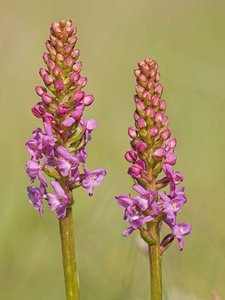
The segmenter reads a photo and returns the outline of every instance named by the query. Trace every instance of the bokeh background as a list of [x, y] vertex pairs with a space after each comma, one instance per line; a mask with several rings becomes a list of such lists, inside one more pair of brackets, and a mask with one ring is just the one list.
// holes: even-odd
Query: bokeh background
[[80, 50], [83, 67], [82, 75], [88, 77], [88, 84], [84, 92], [94, 94], [95, 102], [85, 112], [85, 118], [95, 117], [99, 125], [92, 135], [92, 141], [87, 145], [88, 156], [87, 165], [90, 170], [101, 167], [107, 169], [107, 177], [91, 198], [82, 187], [75, 193], [74, 220], [76, 247], [81, 299], [134, 300], [149, 299], [149, 281], [148, 258], [138, 247], [135, 233], [125, 239], [120, 234], [129, 226], [123, 219], [123, 213], [113, 196], [131, 192], [132, 179], [126, 174], [128, 166], [123, 154], [130, 148], [127, 128], [133, 124], [135, 81], [133, 73], [137, 61], [149, 56], [157, 60], [167, 106], [167, 114], [170, 120], [170, 129], [178, 141], [176, 152], [178, 159], [176, 167], [183, 175], [188, 201], [179, 217], [179, 222], [190, 222], [193, 226], [192, 234], [184, 238], [184, 251], [180, 252], [176, 240], [163, 257], [164, 300], [208, 300], [215, 291], [223, 299], [225, 291], [225, 217], [224, 159], [225, 137], [225, 37], [224, 1], [169, 0], [154, 1], [150, 0], [78, 1], [54, 1], [2, 0], [0, 14], [1, 116], [0, 229], [0, 299], [42, 300], [53, 299], [65, 299], [58, 224], [55, 213], [50, 213], [47, 204], [44, 208], [44, 218], [40, 217], [27, 200], [26, 186], [31, 184], [25, 172], [25, 164], [29, 157], [24, 145], [26, 140], [31, 138], [32, 131], [41, 125], [41, 121], [32, 116], [30, 109], [40, 100], [33, 89], [42, 83], [38, 73], [40, 67], [45, 67], [42, 58], [51, 22], [70, 18], [78, 29], [78, 39], [77, 46]]

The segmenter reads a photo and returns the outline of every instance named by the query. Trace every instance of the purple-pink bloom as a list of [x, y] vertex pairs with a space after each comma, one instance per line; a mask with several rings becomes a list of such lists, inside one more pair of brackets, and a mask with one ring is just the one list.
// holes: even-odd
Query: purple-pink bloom
[[192, 226], [190, 224], [184, 223], [178, 223], [180, 224], [176, 224], [173, 228], [172, 234], [177, 237], [179, 244], [181, 252], [183, 249], [183, 239], [182, 237], [189, 234], [192, 230]]
[[150, 191], [145, 190], [141, 185], [137, 184], [135, 184], [134, 186], [133, 184], [133, 189], [139, 193], [141, 195], [139, 196], [134, 196], [134, 203], [143, 211], [145, 211], [150, 207], [155, 215], [156, 214], [159, 212], [159, 207], [157, 203], [154, 198], [155, 194], [156, 195], [154, 191], [150, 189]]
[[42, 184], [46, 187], [47, 187], [47, 182], [43, 175], [41, 171], [43, 167], [39, 163], [39, 162], [33, 160], [29, 160], [26, 165], [27, 167], [26, 171], [28, 175], [31, 179], [31, 183], [34, 183], [34, 180], [38, 174], [38, 177]]
[[155, 218], [151, 216], [142, 217], [141, 212], [133, 216], [129, 217], [127, 221], [131, 224], [131, 226], [125, 230], [122, 234], [125, 238], [126, 237], [131, 234], [134, 230], [138, 229], [144, 225], [144, 224], [153, 220]]
[[81, 127], [85, 127], [85, 143], [86, 145], [87, 141], [91, 139], [90, 133], [96, 128], [98, 124], [96, 120], [92, 119], [89, 119], [85, 120], [81, 119], [79, 123], [79, 124]]
[[141, 176], [141, 170], [142, 172], [145, 168], [145, 162], [143, 160], [139, 159], [138, 159], [136, 163], [132, 165], [132, 167], [128, 169], [128, 174], [132, 176], [134, 178], [140, 178]]
[[81, 161], [83, 163], [85, 162], [83, 158], [80, 156], [74, 155], [76, 156], [72, 156], [72, 154], [62, 146], [60, 146], [57, 148], [57, 152], [63, 157], [57, 159], [57, 164], [60, 171], [62, 175], [63, 176], [65, 177], [69, 175], [69, 171], [72, 170], [77, 169]]
[[119, 204], [121, 208], [125, 210], [124, 219], [127, 220], [130, 216], [134, 216], [136, 212], [135, 205], [133, 199], [128, 195], [121, 195], [117, 197], [114, 197], [117, 199], [117, 203]]
[[59, 182], [53, 180], [53, 181], [50, 182], [55, 191], [56, 195], [52, 193], [47, 193], [46, 196], [48, 200], [48, 202], [50, 206], [50, 210], [53, 211], [57, 209], [57, 219], [62, 218], [64, 218], [66, 215], [67, 203], [71, 203], [71, 198], [69, 193], [66, 195], [63, 189], [59, 183]]
[[92, 196], [93, 194], [93, 188], [99, 186], [104, 179], [106, 173], [105, 169], [102, 168], [96, 169], [91, 172], [89, 171], [85, 165], [83, 165], [84, 173], [85, 173], [85, 177], [82, 182], [83, 183], [82, 186], [83, 187], [86, 189], [89, 194], [89, 196]]
[[172, 198], [168, 196], [164, 193], [160, 191], [158, 191], [158, 194], [163, 201], [163, 211], [161, 211], [167, 215], [165, 222], [169, 221], [171, 224], [171, 226], [174, 226], [176, 222], [176, 213], [181, 211], [182, 206], [185, 204], [186, 200], [185, 194], [184, 196], [174, 194], [174, 197]]
[[41, 182], [40, 188], [33, 186], [31, 186], [27, 187], [28, 196], [29, 200], [30, 203], [34, 205], [34, 210], [39, 210], [41, 217], [43, 216], [43, 204], [42, 199], [46, 197], [44, 195], [45, 187]]
[[179, 184], [179, 183], [183, 181], [183, 177], [181, 173], [177, 172], [173, 173], [172, 167], [168, 164], [164, 164], [162, 167], [163, 170], [167, 178], [168, 177], [170, 180], [170, 193], [172, 197], [174, 196], [175, 188], [175, 186]]
[[34, 160], [38, 161], [43, 157], [42, 152], [42, 151], [43, 150], [39, 149], [38, 141], [36, 139], [32, 139], [25, 142], [27, 143], [25, 143], [28, 153], [32, 156], [32, 160]]
[[166, 154], [165, 163], [171, 165], [175, 165], [176, 163], [177, 156], [173, 154], [174, 148], [170, 148], [170, 149], [166, 151]]

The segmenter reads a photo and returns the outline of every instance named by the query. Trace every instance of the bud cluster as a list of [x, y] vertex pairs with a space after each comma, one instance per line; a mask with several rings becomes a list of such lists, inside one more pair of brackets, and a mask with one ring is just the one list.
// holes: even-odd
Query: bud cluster
[[[52, 23], [50, 30], [50, 39], [46, 41], [46, 47], [48, 52], [44, 53], [43, 58], [47, 68], [40, 68], [39, 73], [46, 87], [40, 86], [35, 87], [36, 92], [41, 99], [32, 109], [33, 115], [43, 120], [44, 132], [39, 128], [34, 131], [31, 139], [26, 142], [26, 146], [31, 158], [27, 163], [27, 173], [31, 179], [31, 183], [34, 183], [34, 179], [38, 176], [40, 183], [40, 188], [32, 186], [27, 188], [30, 201], [34, 206], [34, 210], [39, 210], [41, 217], [43, 214], [43, 200], [47, 200], [51, 211], [57, 210], [57, 218], [64, 218], [66, 214], [66, 207], [73, 204], [73, 199], [72, 190], [80, 186], [84, 187], [88, 192], [91, 197], [93, 193], [93, 188], [100, 185], [106, 174], [105, 169], [97, 169], [91, 172], [87, 168], [84, 164], [87, 157], [85, 147], [89, 139], [91, 139], [90, 134], [97, 126], [97, 122], [93, 119], [82, 120], [84, 108], [92, 104], [95, 98], [91, 94], [86, 95], [82, 89], [87, 85], [87, 78], [80, 75], [82, 67], [82, 62], [77, 62], [80, 52], [78, 49], [74, 49], [77, 39], [76, 34], [77, 28], [72, 26], [72, 21], [61, 20], [59, 23]], [[43, 173], [54, 179], [51, 184], [56, 194], [45, 192], [48, 185]], [[79, 165], [83, 163], [83, 173], [80, 174]]]
[[[180, 248], [183, 249], [183, 243], [182, 236], [191, 232], [191, 225], [183, 223], [176, 224], [176, 216], [187, 200], [184, 192], [184, 188], [176, 186], [183, 181], [183, 176], [178, 172], [173, 172], [172, 166], [176, 164], [177, 157], [173, 154], [176, 143], [176, 139], [171, 137], [171, 133], [168, 127], [168, 118], [165, 114], [166, 106], [166, 102], [162, 98], [163, 87], [159, 82], [160, 78], [157, 62], [148, 57], [142, 62], [138, 62], [138, 69], [133, 71], [137, 79], [136, 92], [134, 99], [136, 107], [134, 114], [135, 127], [129, 127], [128, 132], [131, 139], [131, 146], [132, 150], [126, 152], [125, 157], [128, 162], [132, 164], [128, 171], [135, 182], [133, 189], [140, 194], [132, 198], [128, 195], [123, 195], [116, 197], [118, 203], [125, 211], [124, 219], [129, 222], [131, 226], [122, 235], [127, 236], [132, 233], [135, 229], [139, 229], [142, 238], [150, 244], [154, 244], [154, 237], [150, 237], [143, 225], [149, 222], [159, 222], [163, 221], [172, 228], [172, 233], [162, 240], [161, 249], [163, 252], [173, 240], [175, 236], [178, 238]], [[158, 190], [164, 187], [170, 183], [170, 194], [168, 195]], [[158, 177], [162, 170], [166, 176], [159, 180]]]

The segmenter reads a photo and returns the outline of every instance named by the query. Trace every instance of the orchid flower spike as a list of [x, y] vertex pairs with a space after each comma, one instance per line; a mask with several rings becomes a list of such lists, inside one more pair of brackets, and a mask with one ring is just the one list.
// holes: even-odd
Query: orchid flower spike
[[[43, 58], [47, 68], [41, 68], [39, 72], [44, 84], [35, 88], [37, 94], [41, 99], [31, 110], [34, 116], [42, 120], [44, 129], [38, 128], [32, 133], [32, 138], [26, 142], [27, 151], [31, 156], [26, 165], [27, 169], [26, 171], [33, 185], [35, 179], [38, 178], [40, 182], [40, 188], [32, 186], [27, 188], [29, 200], [34, 206], [34, 210], [39, 210], [41, 217], [43, 214], [43, 199], [48, 202], [51, 211], [57, 210], [57, 218], [64, 218], [66, 213], [66, 208], [73, 204], [73, 199], [72, 190], [80, 186], [86, 189], [90, 196], [93, 194], [93, 188], [100, 185], [106, 174], [105, 169], [97, 169], [89, 172], [86, 166], [84, 166], [87, 156], [85, 146], [91, 138], [90, 134], [97, 126], [97, 122], [93, 119], [84, 120], [83, 115], [84, 109], [92, 104], [94, 100], [93, 95], [86, 95], [82, 89], [87, 85], [87, 78], [81, 76], [82, 64], [78, 59], [80, 52], [75, 46], [77, 41], [76, 33], [78, 28], [72, 26], [72, 21], [61, 20], [59, 23], [52, 23], [50, 30], [49, 40], [46, 41], [47, 52], [44, 53]], [[48, 182], [44, 175], [46, 175], [52, 178], [51, 184], [54, 189], [55, 194], [47, 192]]]
[[[156, 241], [148, 232], [145, 225], [150, 224], [147, 228], [152, 226], [150, 225], [158, 221], [160, 229], [163, 221], [171, 228], [171, 232], [170, 237], [164, 238], [160, 249], [161, 253], [171, 244], [175, 236], [178, 240], [181, 251], [183, 248], [183, 236], [189, 234], [192, 229], [191, 225], [184, 223], [176, 223], [177, 213], [180, 213], [182, 207], [187, 201], [183, 187], [176, 187], [183, 181], [183, 177], [181, 173], [173, 171], [173, 167], [176, 163], [177, 156], [173, 153], [177, 142], [175, 138], [171, 137], [171, 132], [168, 128], [168, 118], [165, 114], [166, 106], [166, 102], [162, 98], [163, 87], [160, 82], [160, 76], [156, 61], [148, 57], [143, 61], [138, 62], [138, 69], [133, 70], [137, 80], [136, 93], [134, 97], [135, 105], [134, 120], [135, 126], [128, 129], [128, 133], [131, 139], [131, 146], [132, 150], [126, 151], [125, 158], [131, 165], [128, 170], [128, 174], [132, 177], [135, 183], [133, 189], [139, 194], [133, 197], [129, 195], [122, 195], [116, 197], [118, 203], [125, 212], [124, 219], [130, 223], [130, 227], [124, 231], [123, 236], [127, 236], [135, 230], [139, 230], [142, 238], [150, 245], [154, 245]], [[170, 190], [168, 194], [159, 190], [170, 184]], [[162, 171], [165, 176], [160, 176]]]

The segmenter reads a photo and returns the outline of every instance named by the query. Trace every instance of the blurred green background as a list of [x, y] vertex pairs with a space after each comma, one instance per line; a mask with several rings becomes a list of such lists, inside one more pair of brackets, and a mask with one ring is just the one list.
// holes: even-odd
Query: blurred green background
[[91, 199], [82, 187], [75, 194], [74, 219], [77, 261], [79, 271], [81, 299], [134, 300], [149, 299], [149, 281], [148, 258], [138, 247], [135, 233], [125, 239], [120, 234], [129, 226], [123, 219], [123, 213], [113, 196], [131, 192], [132, 179], [126, 174], [128, 166], [123, 154], [130, 149], [127, 128], [133, 124], [135, 78], [133, 74], [137, 61], [149, 56], [158, 61], [167, 107], [167, 114], [170, 120], [170, 129], [178, 141], [176, 152], [178, 159], [175, 170], [183, 174], [188, 201], [179, 217], [179, 222], [190, 222], [193, 226], [193, 233], [184, 239], [184, 251], [180, 252], [176, 240], [163, 257], [164, 300], [210, 300], [214, 291], [223, 299], [225, 291], [224, 283], [225, 267], [225, 221], [224, 172], [225, 122], [224, 118], [225, 102], [225, 1], [168, 0], [154, 1], [149, 0], [79, 1], [14, 1], [2, 0], [0, 16], [1, 114], [1, 138], [0, 241], [0, 299], [13, 299], [30, 300], [65, 299], [58, 223], [55, 213], [50, 213], [46, 204], [42, 219], [27, 200], [26, 186], [31, 184], [25, 172], [25, 164], [29, 157], [24, 145], [26, 140], [31, 138], [32, 131], [41, 125], [41, 121], [32, 116], [30, 109], [40, 100], [33, 89], [42, 84], [38, 69], [45, 66], [42, 57], [51, 22], [69, 18], [78, 29], [78, 41], [76, 46], [80, 49], [83, 66], [82, 76], [88, 76], [88, 84], [84, 91], [95, 95], [95, 103], [85, 111], [85, 118], [94, 117], [100, 126], [92, 133], [92, 141], [87, 145], [88, 156], [87, 165], [90, 170], [103, 167], [107, 170], [107, 176], [101, 186], [96, 189]]

